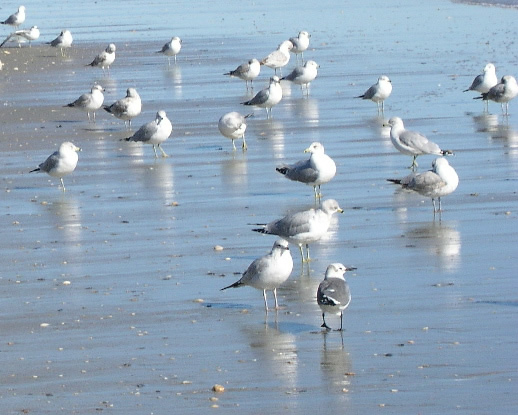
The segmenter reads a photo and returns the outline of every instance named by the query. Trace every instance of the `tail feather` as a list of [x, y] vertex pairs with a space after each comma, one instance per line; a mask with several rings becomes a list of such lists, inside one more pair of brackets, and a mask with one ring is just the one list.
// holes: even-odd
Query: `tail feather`
[[40, 171], [41, 170], [39, 167], [30, 171], [29, 172], [29, 173], [36, 172]]
[[231, 288], [236, 288], [244, 284], [240, 280], [232, 284], [221, 289], [219, 290], [221, 291]]
[[110, 106], [103, 106], [103, 109], [109, 113], [112, 113], [111, 108]]
[[284, 175], [286, 175], [289, 170], [289, 168], [285, 166], [280, 166], [282, 167], [276, 167], [276, 171]]
[[454, 155], [454, 152], [451, 150], [442, 150], [441, 153], [443, 156], [448, 155]]
[[259, 233], [268, 234], [270, 233], [264, 228], [255, 228], [251, 230], [257, 232]]
[[387, 179], [387, 181], [395, 184], [400, 184], [398, 185], [402, 184], [402, 183], [401, 179]]

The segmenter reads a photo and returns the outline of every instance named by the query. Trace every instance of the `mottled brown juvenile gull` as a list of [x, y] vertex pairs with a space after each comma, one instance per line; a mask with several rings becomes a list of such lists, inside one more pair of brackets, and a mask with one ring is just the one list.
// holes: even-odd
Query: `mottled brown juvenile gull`
[[276, 75], [277, 73], [277, 69], [281, 69], [281, 76], [282, 74], [282, 70], [281, 68], [287, 65], [290, 59], [290, 51], [293, 47], [293, 44], [288, 40], [281, 43], [276, 50], [272, 52], [260, 61], [260, 64], [274, 69]]

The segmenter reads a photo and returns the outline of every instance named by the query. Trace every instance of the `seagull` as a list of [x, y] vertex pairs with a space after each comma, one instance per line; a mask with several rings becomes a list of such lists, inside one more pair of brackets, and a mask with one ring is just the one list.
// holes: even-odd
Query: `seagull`
[[127, 91], [126, 97], [122, 98], [118, 100], [114, 103], [109, 106], [102, 107], [108, 112], [112, 114], [116, 117], [124, 121], [128, 129], [131, 129], [131, 120], [140, 114], [142, 108], [141, 99], [135, 88], [128, 88]]
[[113, 63], [115, 59], [115, 55], [116, 47], [114, 43], [110, 43], [104, 51], [97, 55], [91, 63], [86, 66], [98, 67], [102, 68], [104, 74], [106, 68], [109, 74], [110, 67]]
[[268, 87], [258, 92], [251, 100], [240, 103], [244, 105], [249, 105], [261, 107], [266, 109], [267, 118], [271, 118], [272, 114], [272, 107], [279, 103], [282, 98], [282, 88], [280, 84], [280, 80], [278, 76], [274, 75], [274, 76], [270, 78], [270, 82]]
[[479, 97], [473, 98], [476, 99], [491, 100], [498, 103], [501, 103], [502, 111], [504, 115], [509, 115], [508, 111], [509, 101], [515, 98], [518, 94], [518, 85], [516, 80], [513, 76], [509, 75], [502, 76], [501, 82], [490, 88], [488, 92], [484, 93]]
[[314, 60], [309, 60], [302, 66], [298, 66], [288, 75], [280, 79], [290, 81], [296, 84], [301, 85], [302, 92], [304, 96], [304, 85], [306, 90], [305, 96], [309, 96], [309, 85], [317, 76], [319, 66]]
[[[341, 209], [337, 201], [333, 199], [327, 199], [322, 204], [321, 208], [317, 209], [312, 208], [308, 210], [291, 214], [262, 226], [262, 228], [252, 229], [253, 231], [266, 234], [276, 235], [287, 240], [292, 243], [298, 245], [301, 253], [303, 263], [310, 261], [309, 250], [309, 243], [315, 242], [319, 240], [327, 233], [330, 223], [332, 215], [337, 212], [343, 213], [343, 209]], [[307, 246], [306, 247], [307, 254], [304, 258], [303, 245]]]
[[245, 139], [245, 131], [247, 127], [246, 119], [252, 116], [252, 114], [248, 114], [244, 116], [238, 112], [229, 112], [220, 117], [218, 124], [218, 128], [221, 134], [226, 137], [232, 140], [233, 149], [236, 150], [236, 147], [234, 141], [241, 138], [244, 140], [242, 146], [243, 150], [247, 150], [247, 145]]
[[253, 80], [259, 75], [260, 71], [260, 64], [257, 59], [253, 58], [247, 62], [240, 65], [235, 69], [223, 74], [232, 77], [238, 77], [246, 82], [246, 88], [248, 91], [248, 83], [250, 80], [250, 89], [253, 89]]
[[29, 40], [29, 46], [31, 46], [31, 42], [38, 39], [40, 35], [40, 32], [37, 26], [33, 26], [29, 29], [18, 30], [9, 35], [0, 45], [1, 48], [8, 41], [13, 38], [18, 41], [18, 45], [21, 46], [21, 42], [25, 40]]
[[11, 15], [5, 20], [0, 23], [12, 26], [16, 28], [21, 25], [25, 21], [26, 17], [25, 10], [26, 10], [25, 6], [21, 5], [15, 13]]
[[49, 44], [53, 47], [59, 47], [63, 58], [65, 55], [64, 49], [69, 48], [71, 47], [73, 40], [72, 33], [68, 30], [64, 30], [60, 32], [60, 34], [55, 39], [47, 43]]
[[332, 158], [325, 154], [324, 146], [318, 142], [313, 142], [309, 147], [304, 150], [305, 153], [311, 153], [309, 159], [299, 161], [291, 165], [281, 165], [275, 169], [289, 179], [313, 186], [316, 200], [321, 197], [320, 186], [330, 181], [336, 175], [336, 165]]
[[306, 31], [300, 31], [297, 37], [293, 37], [288, 40], [294, 45], [290, 52], [296, 55], [298, 62], [298, 55], [301, 54], [301, 62], [304, 63], [303, 52], [307, 50], [309, 46], [310, 40], [311, 35]]
[[77, 166], [78, 156], [77, 152], [82, 150], [70, 142], [65, 142], [60, 145], [59, 150], [55, 152], [51, 155], [35, 169], [30, 171], [30, 173], [39, 171], [47, 173], [51, 176], [60, 178], [63, 192], [66, 190], [63, 181], [63, 177], [73, 172]]
[[76, 108], [87, 112], [88, 120], [91, 121], [90, 113], [93, 113], [92, 119], [95, 124], [95, 112], [102, 106], [104, 101], [104, 97], [103, 93], [104, 89], [100, 84], [96, 84], [91, 88], [91, 92], [83, 94], [77, 99], [73, 102], [66, 105], [66, 107]]
[[156, 119], [143, 125], [136, 131], [134, 135], [125, 139], [127, 141], [141, 142], [153, 145], [154, 154], [156, 159], [158, 157], [156, 147], [160, 149], [163, 157], [169, 157], [162, 148], [161, 143], [168, 139], [172, 132], [172, 125], [164, 110], [157, 111]]
[[170, 41], [163, 45], [162, 49], [158, 51], [157, 52], [157, 53], [161, 53], [168, 57], [168, 63], [170, 66], [170, 57], [173, 56], [176, 65], [177, 59], [176, 55], [180, 52], [182, 45], [182, 41], [179, 37], [175, 36], [170, 40]]
[[[459, 178], [454, 168], [450, 166], [448, 160], [442, 156], [434, 160], [432, 164], [432, 170], [421, 173], [413, 173], [402, 179], [389, 179], [390, 182], [401, 185], [405, 189], [412, 190], [424, 196], [432, 198], [434, 213], [434, 217], [437, 212], [441, 212], [441, 197], [448, 195], [455, 191], [459, 183]], [[436, 207], [435, 199], [438, 199], [438, 210]]]
[[443, 150], [435, 143], [429, 140], [423, 135], [417, 132], [408, 130], [405, 129], [402, 119], [398, 117], [392, 117], [385, 126], [391, 126], [390, 135], [391, 141], [395, 148], [403, 154], [413, 156], [413, 161], [410, 168], [415, 169], [418, 165], [416, 161], [417, 156], [425, 154], [437, 155], [441, 156], [454, 154], [451, 150]]
[[391, 81], [387, 75], [383, 75], [378, 78], [377, 83], [371, 86], [365, 93], [361, 95], [356, 97], [357, 98], [367, 99], [371, 100], [377, 104], [378, 114], [383, 113], [384, 111], [384, 100], [388, 98], [392, 91], [392, 85]]
[[473, 81], [470, 87], [462, 92], [473, 91], [479, 92], [482, 94], [486, 93], [494, 86], [498, 83], [498, 79], [496, 75], [496, 70], [494, 64], [488, 62], [483, 69], [483, 73], [476, 76]]
[[238, 281], [228, 286], [221, 289], [222, 290], [244, 286], [249, 286], [263, 291], [263, 295], [266, 313], [268, 313], [266, 290], [273, 291], [275, 302], [275, 310], [279, 309], [278, 305], [276, 289], [289, 278], [293, 268], [293, 262], [287, 241], [283, 239], [278, 239], [275, 242], [270, 253], [253, 261]]
[[287, 65], [290, 59], [290, 52], [293, 48], [293, 44], [288, 40], [281, 43], [276, 50], [272, 52], [267, 56], [260, 61], [260, 64], [267, 66], [273, 69], [277, 75], [277, 69], [281, 69], [281, 76], [282, 74], [282, 70], [281, 68]]
[[332, 329], [325, 323], [325, 313], [333, 313], [339, 315], [341, 322], [339, 331], [343, 331], [343, 312], [349, 305], [351, 301], [351, 295], [349, 287], [345, 279], [344, 274], [348, 271], [356, 270], [356, 267], [347, 267], [340, 263], [331, 263], [326, 270], [324, 280], [319, 284], [317, 292], [317, 302], [322, 312], [323, 324], [320, 326], [328, 330]]

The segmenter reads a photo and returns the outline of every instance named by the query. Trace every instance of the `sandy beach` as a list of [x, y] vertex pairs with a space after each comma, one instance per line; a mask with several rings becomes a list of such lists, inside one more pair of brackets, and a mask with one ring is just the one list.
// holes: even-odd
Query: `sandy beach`
[[[512, 414], [518, 405], [517, 371], [518, 307], [516, 271], [518, 192], [518, 100], [510, 101], [510, 115], [503, 117], [499, 103], [489, 103], [488, 113], [474, 92], [463, 92], [488, 61], [495, 64], [498, 75], [518, 75], [516, 8], [405, 0], [392, 4], [308, 4], [292, 11], [288, 4], [229, 2], [224, 8], [206, 1], [170, 10], [166, 1], [155, 2], [152, 12], [138, 2], [84, 2], [75, 9], [27, 3], [27, 27], [37, 24], [43, 35], [30, 46], [10, 43], [0, 49], [0, 126], [0, 261], [0, 356], [3, 370], [0, 403], [3, 414], [169, 414], [173, 413], [278, 414], [346, 413], [351, 414]], [[297, 246], [291, 246], [295, 265], [291, 277], [278, 291], [281, 309], [265, 315], [262, 292], [247, 287], [221, 292], [221, 288], [238, 280], [252, 260], [269, 252], [276, 237], [251, 232], [254, 226], [315, 205], [312, 187], [289, 181], [274, 170], [276, 166], [308, 157], [302, 151], [315, 141], [321, 141], [337, 166], [337, 176], [322, 188], [324, 198], [335, 198], [346, 212], [334, 217], [327, 237], [311, 245], [312, 263], [301, 265]], [[252, 57], [261, 58], [303, 29], [311, 33], [311, 46], [304, 56], [321, 65], [306, 99], [298, 86], [283, 82], [283, 98], [268, 121], [264, 109], [250, 109], [239, 104], [252, 97], [241, 80], [222, 75]], [[397, 153], [383, 124], [392, 116], [400, 116], [408, 129], [419, 131], [456, 155], [448, 159], [461, 178], [457, 191], [443, 198], [443, 213], [434, 219], [430, 198], [400, 190], [386, 180], [407, 176], [411, 157]], [[338, 261], [358, 269], [347, 274], [353, 301], [344, 314], [345, 332], [324, 332], [315, 292], [328, 264]], [[105, 87], [105, 105], [123, 97], [130, 86], [138, 90], [144, 106], [129, 132], [122, 121], [100, 109], [96, 123], [88, 122], [86, 113], [65, 106], [90, 89], [94, 81]], [[155, 159], [152, 146], [123, 141], [163, 108], [173, 123], [173, 134], [162, 146], [171, 157]], [[58, 178], [31, 172], [65, 140], [82, 148], [76, 170], [64, 179], [68, 191], [62, 193]], [[235, 150], [216, 128], [219, 117], [228, 111], [253, 112], [246, 133], [248, 151]], [[356, 99], [383, 74], [390, 76], [394, 88], [380, 117], [373, 102]], [[117, 57], [108, 74], [86, 65], [111, 42], [117, 43]], [[74, 33], [74, 44], [65, 57], [47, 44], [66, 26]], [[175, 34], [184, 40], [176, 65], [155, 52]], [[265, 87], [274, 70], [263, 67], [254, 85], [254, 93]], [[419, 156], [419, 172], [430, 169], [434, 156]], [[9, 1], [0, 10], [3, 20], [19, 6]], [[329, 325], [339, 327], [339, 316], [329, 316]], [[283, 74], [296, 67], [294, 55]], [[2, 36], [7, 36], [13, 28], [1, 26]]]

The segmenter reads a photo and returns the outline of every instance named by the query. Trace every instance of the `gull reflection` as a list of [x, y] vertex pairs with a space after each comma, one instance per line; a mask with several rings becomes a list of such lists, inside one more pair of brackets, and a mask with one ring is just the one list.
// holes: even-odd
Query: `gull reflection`
[[232, 158], [229, 159], [222, 162], [221, 167], [221, 176], [222, 182], [225, 188], [229, 188], [235, 192], [241, 193], [246, 190], [248, 181], [247, 170], [247, 160], [245, 154], [233, 154]]
[[271, 145], [273, 149], [273, 154], [275, 159], [286, 159], [284, 151], [285, 149], [284, 140], [285, 136], [284, 129], [284, 124], [280, 121], [273, 119], [269, 119], [267, 120], [256, 120], [251, 126], [251, 131], [258, 139], [267, 141], [267, 143]]
[[[327, 390], [331, 391], [337, 391], [341, 392], [349, 389], [351, 382], [351, 377], [353, 376], [351, 356], [344, 347], [343, 340], [343, 333], [323, 331], [323, 345], [321, 355], [320, 366], [324, 383], [328, 384]], [[347, 395], [337, 395], [338, 397], [343, 396], [347, 397]], [[340, 336], [339, 342], [336, 338]], [[331, 345], [331, 340], [334, 343]]]
[[176, 65], [169, 66], [164, 69], [164, 78], [169, 81], [172, 85], [174, 91], [177, 96], [180, 97], [182, 96], [182, 73], [180, 65], [174, 64]]
[[437, 259], [436, 266], [442, 270], [452, 272], [458, 270], [461, 264], [461, 244], [462, 244], [460, 232], [456, 228], [456, 226], [450, 226], [444, 222], [432, 222], [422, 226], [418, 227], [406, 233], [407, 240], [412, 241], [415, 246], [423, 250], [432, 257]]
[[170, 205], [175, 201], [174, 178], [174, 172], [172, 164], [163, 159], [161, 160], [157, 160], [152, 164], [143, 166], [146, 171], [139, 173], [143, 180], [143, 184], [146, 190], [150, 190], [156, 192], [159, 196], [163, 198], [165, 205]]
[[509, 117], [507, 116], [503, 117], [502, 122], [499, 122], [498, 116], [486, 113], [472, 117], [477, 131], [483, 133], [487, 133], [491, 141], [497, 143], [501, 143], [504, 147], [509, 149], [506, 153], [515, 160], [518, 156], [518, 132], [509, 125]]
[[299, 364], [296, 343], [296, 336], [291, 333], [281, 331], [275, 323], [270, 325], [266, 323], [261, 329], [249, 327], [245, 329], [250, 340], [250, 345], [252, 352], [259, 355], [258, 360], [265, 366], [263, 370], [271, 373], [273, 379], [280, 379], [288, 389], [297, 387], [297, 373]]

